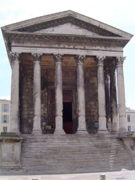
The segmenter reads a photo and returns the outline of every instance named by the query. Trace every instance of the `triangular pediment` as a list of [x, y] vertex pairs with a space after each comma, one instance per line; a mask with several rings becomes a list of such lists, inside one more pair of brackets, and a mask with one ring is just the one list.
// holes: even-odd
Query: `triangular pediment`
[[96, 36], [99, 34], [90, 31], [81, 27], [75, 25], [71, 23], [67, 23], [53, 27], [48, 28], [33, 32], [35, 33], [39, 33], [43, 34], [45, 33], [60, 34], [72, 34], [81, 35], [85, 34], [84, 35], [92, 36]]
[[126, 32], [122, 31], [118, 29], [96, 20], [78, 13], [68, 10], [70, 11], [66, 11], [58, 13], [48, 15], [32, 19], [2, 27], [2, 29], [3, 33], [14, 32], [24, 33], [43, 34], [49, 33], [52, 34], [71, 34], [82, 35], [86, 36], [86, 35], [90, 36], [117, 37], [123, 38], [127, 40], [131, 40], [132, 35]]

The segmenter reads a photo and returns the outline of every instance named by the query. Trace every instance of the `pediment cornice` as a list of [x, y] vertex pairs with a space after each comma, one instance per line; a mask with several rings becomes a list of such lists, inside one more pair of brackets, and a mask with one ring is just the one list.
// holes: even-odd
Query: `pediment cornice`
[[38, 24], [34, 24], [34, 25], [18, 29], [17, 31], [22, 32], [30, 32], [32, 33], [40, 30], [45, 29], [52, 27], [53, 27], [67, 23], [71, 23], [71, 24], [75, 25], [92, 32], [95, 33], [96, 33], [102, 36], [107, 36], [120, 37], [122, 37], [118, 35], [100, 27], [98, 27], [92, 24], [90, 24], [79, 19], [73, 18], [75, 17], [67, 16], [69, 17], [59, 18], [61, 19], [52, 20], [47, 22], [43, 22]]
[[31, 32], [31, 33], [44, 29], [51, 27], [54, 27], [62, 24], [69, 23], [73, 24], [82, 28], [86, 29], [90, 31], [98, 34], [102, 36], [103, 36], [122, 37], [129, 40], [131, 39], [132, 35], [128, 33], [118, 29], [106, 24], [91, 18], [75, 12], [68, 10], [70, 11], [66, 11], [58, 13], [47, 15], [40, 17], [32, 19], [17, 23], [2, 27], [3, 32], [10, 31], [27, 32]]
[[[66, 11], [58, 13], [47, 15], [40, 17], [32, 19], [2, 27], [2, 31], [4, 38], [7, 50], [8, 52], [13, 47], [11, 47], [14, 42], [18, 44], [21, 42], [25, 45], [25, 43], [33, 43], [33, 45], [37, 43], [42, 43], [43, 44], [47, 42], [54, 42], [55, 44], [61, 42], [72, 43], [85, 44], [85, 43], [89, 45], [90, 46], [94, 45], [108, 47], [106, 46], [113, 47], [124, 47], [132, 37], [132, 35], [124, 31], [118, 29], [111, 26], [78, 13], [68, 10], [70, 11]], [[45, 29], [55, 27], [55, 31], [56, 30], [58, 26], [67, 24], [68, 23], [75, 27], [79, 28], [83, 31], [89, 31], [88, 36], [84, 33], [76, 34], [67, 34], [64, 32], [63, 34], [59, 33], [56, 33], [48, 34]]]

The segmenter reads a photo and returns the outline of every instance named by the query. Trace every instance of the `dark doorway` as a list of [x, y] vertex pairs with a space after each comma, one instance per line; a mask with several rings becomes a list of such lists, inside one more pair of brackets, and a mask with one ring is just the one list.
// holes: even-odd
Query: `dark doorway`
[[73, 129], [72, 116], [72, 102], [63, 102], [63, 128], [67, 135], [68, 134], [72, 134], [73, 133]]

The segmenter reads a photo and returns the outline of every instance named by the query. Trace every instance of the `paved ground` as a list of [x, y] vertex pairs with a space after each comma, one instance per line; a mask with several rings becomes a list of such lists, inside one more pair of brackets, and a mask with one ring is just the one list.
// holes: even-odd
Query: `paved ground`
[[103, 175], [105, 175], [105, 179], [101, 179], [104, 180], [135, 180], [135, 170], [130, 171], [124, 170], [117, 172], [110, 172], [98, 173], [76, 174], [66, 174], [50, 175], [38, 175], [24, 176], [26, 175], [22, 176], [0, 176], [0, 180], [101, 180], [100, 176]]

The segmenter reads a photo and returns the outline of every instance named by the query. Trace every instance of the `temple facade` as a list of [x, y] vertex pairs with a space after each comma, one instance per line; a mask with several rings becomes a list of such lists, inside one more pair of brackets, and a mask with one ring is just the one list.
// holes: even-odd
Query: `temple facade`
[[[11, 133], [8, 137], [19, 151], [18, 158], [18, 164], [13, 163], [15, 157], [11, 156], [11, 165], [18, 167], [22, 170], [25, 165], [23, 165], [25, 157], [24, 149], [27, 143], [22, 143], [28, 140], [32, 143], [32, 139], [38, 139], [37, 141], [49, 138], [51, 143], [55, 139], [59, 140], [64, 137], [61, 143], [69, 138], [76, 140], [83, 137], [86, 143], [91, 136], [103, 136], [104, 133], [111, 138], [114, 134], [116, 138], [120, 134], [126, 132], [126, 118], [125, 97], [123, 67], [123, 63], [125, 59], [123, 56], [123, 49], [133, 35], [93, 19], [72, 11], [66, 11], [58, 13], [52, 14], [2, 27], [2, 31], [6, 46], [9, 59], [12, 69], [11, 105]], [[2, 167], [6, 167], [8, 160], [1, 160]], [[7, 146], [4, 147], [10, 146], [5, 136], [3, 135], [1, 142], [7, 141]], [[65, 164], [65, 169], [61, 172], [70, 172]], [[57, 172], [57, 168], [51, 172]], [[87, 168], [91, 166], [87, 164]], [[49, 170], [44, 171], [49, 173]], [[85, 171], [86, 169], [81, 168]]]

